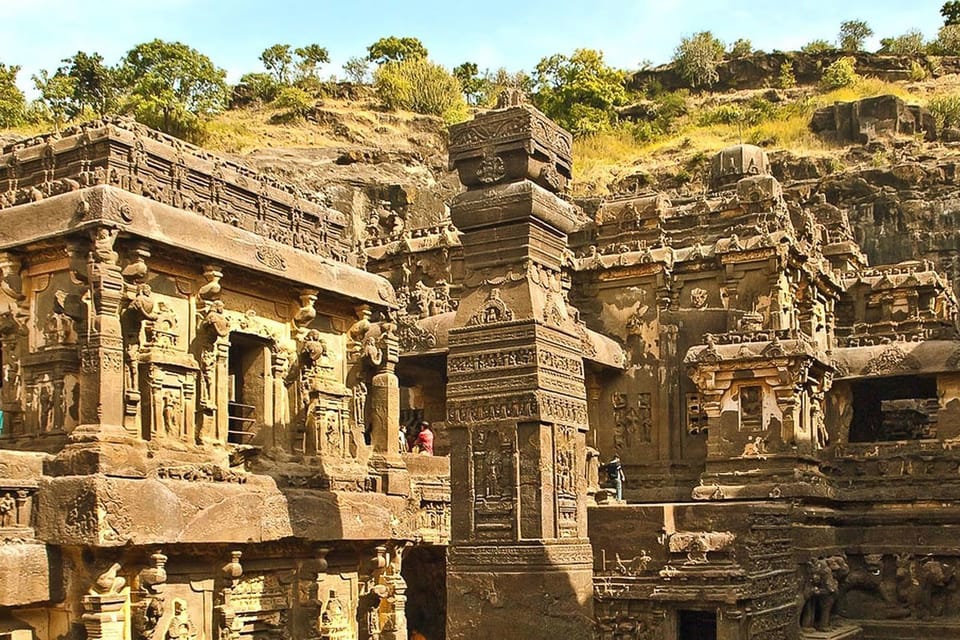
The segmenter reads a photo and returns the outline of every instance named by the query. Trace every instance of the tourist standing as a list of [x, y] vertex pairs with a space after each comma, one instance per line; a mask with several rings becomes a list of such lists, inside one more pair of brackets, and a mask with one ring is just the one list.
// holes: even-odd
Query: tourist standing
[[434, 434], [430, 428], [429, 422], [424, 421], [419, 422], [419, 431], [413, 446], [415, 452], [427, 455], [433, 455]]
[[615, 455], [613, 459], [604, 466], [606, 470], [609, 482], [615, 490], [616, 498], [618, 502], [622, 502], [622, 497], [623, 483], [625, 479], [622, 464], [618, 455]]

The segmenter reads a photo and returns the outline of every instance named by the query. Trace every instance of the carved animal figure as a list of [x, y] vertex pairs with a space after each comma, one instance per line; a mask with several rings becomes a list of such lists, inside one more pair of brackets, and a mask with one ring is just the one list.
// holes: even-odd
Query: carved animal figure
[[845, 558], [841, 556], [834, 556], [827, 558], [820, 558], [809, 560], [809, 576], [803, 592], [804, 602], [800, 623], [803, 628], [814, 627], [819, 630], [826, 630], [830, 628], [832, 612], [836, 603], [839, 586], [838, 577], [842, 577], [850, 572]]

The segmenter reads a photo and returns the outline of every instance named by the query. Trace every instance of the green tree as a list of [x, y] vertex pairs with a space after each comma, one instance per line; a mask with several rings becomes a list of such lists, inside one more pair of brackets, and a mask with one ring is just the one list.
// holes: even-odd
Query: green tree
[[384, 63], [374, 72], [374, 82], [377, 93], [388, 109], [405, 109], [418, 113], [443, 117], [448, 123], [464, 119], [468, 113], [458, 80], [444, 68], [424, 58], [415, 57], [410, 59]]
[[940, 55], [960, 55], [960, 24], [952, 24], [943, 26], [939, 29], [937, 39], [930, 45], [931, 52]]
[[32, 76], [33, 83], [40, 96], [39, 101], [43, 105], [44, 111], [58, 132], [66, 121], [73, 105], [75, 89], [75, 81], [61, 69], [51, 75], [47, 70], [42, 70], [36, 75]]
[[21, 67], [16, 65], [8, 66], [0, 62], [0, 127], [8, 127], [17, 126], [22, 122], [26, 106], [24, 94], [16, 85], [16, 79]]
[[88, 108], [101, 117], [116, 109], [119, 95], [119, 89], [115, 71], [111, 68], [103, 64], [103, 57], [95, 52], [90, 55], [79, 50], [74, 56], [61, 60], [66, 66], [61, 68], [73, 81], [73, 102], [70, 106], [69, 117], [76, 117]]
[[696, 34], [691, 37], [684, 37], [674, 51], [673, 61], [674, 65], [681, 77], [688, 81], [692, 87], [711, 86], [719, 79], [717, 68], [723, 59], [725, 50], [724, 44], [709, 31], [704, 31]]
[[358, 57], [350, 57], [342, 67], [346, 75], [348, 80], [356, 84], [361, 84], [366, 82], [369, 68], [369, 60]]
[[265, 73], [252, 72], [243, 75], [234, 89], [234, 99], [240, 102], [244, 102], [252, 100], [257, 100], [263, 103], [269, 103], [276, 99], [280, 88], [280, 86], [272, 75]]
[[317, 44], [310, 44], [304, 47], [297, 47], [294, 52], [298, 59], [296, 64], [298, 79], [303, 80], [309, 79], [318, 80], [319, 67], [330, 62], [328, 49]]
[[428, 54], [427, 50], [419, 39], [412, 37], [399, 37], [392, 36], [382, 38], [367, 47], [368, 54], [367, 59], [379, 65], [392, 61], [402, 61], [417, 58], [426, 58]]
[[733, 43], [730, 47], [729, 53], [729, 57], [734, 58], [743, 57], [751, 54], [754, 50], [751, 41], [748, 39], [740, 38]]
[[464, 95], [468, 103], [473, 105], [477, 105], [484, 94], [485, 80], [479, 73], [479, 69], [477, 64], [472, 62], [465, 62], [453, 69], [452, 73], [459, 81]]
[[228, 95], [225, 80], [226, 72], [216, 66], [207, 56], [180, 42], [168, 42], [157, 39], [147, 43], [138, 44], [126, 54], [117, 73], [129, 94], [124, 110], [133, 113], [139, 121], [173, 135], [196, 141], [202, 140], [204, 120], [222, 111], [226, 106]]
[[912, 29], [902, 34], [895, 37], [881, 39], [881, 47], [877, 52], [881, 54], [892, 55], [916, 55], [924, 52], [925, 47], [923, 34], [918, 30]]
[[277, 108], [287, 110], [279, 120], [287, 122], [303, 119], [314, 107], [315, 102], [311, 95], [298, 87], [290, 86], [281, 88], [274, 103]]
[[820, 81], [820, 88], [825, 91], [828, 91], [852, 85], [856, 83], [860, 78], [855, 69], [856, 59], [850, 56], [845, 56], [838, 59], [828, 66], [824, 71]]
[[267, 71], [273, 74], [279, 84], [286, 85], [290, 83], [290, 71], [293, 61], [293, 57], [290, 44], [275, 44], [264, 50], [260, 55], [260, 59]]
[[617, 116], [614, 108], [628, 103], [624, 83], [625, 75], [623, 71], [613, 69], [604, 63], [602, 52], [590, 49], [578, 49], [570, 56], [557, 54], [541, 59], [534, 72], [532, 102], [547, 115], [576, 135], [592, 133], [607, 129], [617, 121]]
[[944, 19], [944, 26], [960, 25], [960, 0], [951, 0], [943, 4], [940, 12]]
[[838, 36], [838, 42], [840, 49], [844, 51], [855, 52], [863, 50], [865, 40], [875, 34], [865, 21], [859, 20], [848, 20], [841, 24]]
[[815, 39], [801, 47], [801, 52], [814, 55], [836, 50], [835, 46], [830, 42], [824, 39]]

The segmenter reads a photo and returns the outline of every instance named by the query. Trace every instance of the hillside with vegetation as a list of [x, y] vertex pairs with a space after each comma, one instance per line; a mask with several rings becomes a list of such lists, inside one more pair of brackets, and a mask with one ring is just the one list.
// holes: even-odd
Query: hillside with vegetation
[[[157, 40], [137, 45], [113, 65], [94, 52], [76, 52], [57, 69], [32, 76], [36, 98], [28, 101], [16, 84], [19, 68], [0, 60], [0, 139], [10, 141], [98, 117], [122, 114], [292, 182], [355, 217], [359, 235], [366, 215], [379, 206], [404, 213], [407, 229], [434, 225], [445, 217], [445, 204], [460, 186], [446, 168], [446, 125], [493, 107], [504, 90], [517, 91], [575, 135], [572, 196], [586, 202], [595, 197], [658, 190], [683, 199], [704, 193], [709, 156], [725, 146], [742, 142], [760, 145], [771, 151], [775, 173], [788, 181], [821, 180], [895, 167], [909, 161], [944, 161], [953, 155], [960, 110], [960, 2], [946, 2], [943, 6], [944, 25], [931, 40], [914, 30], [882, 39], [878, 52], [862, 50], [872, 31], [866, 21], [844, 21], [834, 42], [814, 40], [796, 52], [756, 52], [747, 38], [724, 44], [707, 31], [681, 38], [669, 64], [629, 71], [609, 67], [600, 51], [584, 49], [544, 57], [531, 71], [481, 70], [469, 61], [449, 70], [431, 60], [426, 45], [412, 37], [383, 37], [331, 75], [328, 51], [319, 44], [276, 44], [261, 52], [262, 69], [248, 72], [232, 87], [213, 59], [182, 43]], [[918, 135], [858, 144], [828, 139], [810, 129], [816, 111], [834, 104], [888, 94], [924, 108], [940, 133], [933, 141]]]

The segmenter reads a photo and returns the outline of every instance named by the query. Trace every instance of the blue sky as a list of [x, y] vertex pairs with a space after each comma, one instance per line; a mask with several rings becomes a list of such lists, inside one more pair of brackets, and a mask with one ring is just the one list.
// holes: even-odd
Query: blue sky
[[835, 39], [840, 22], [849, 19], [865, 19], [878, 35], [868, 42], [868, 48], [878, 48], [879, 37], [897, 35], [914, 27], [932, 38], [943, 21], [938, 12], [943, 0], [892, 1], [888, 0], [820, 0], [804, 2], [671, 0], [640, 1], [588, 0], [413, 0], [229, 0], [0, 0], [0, 62], [23, 66], [18, 83], [26, 90], [31, 84], [29, 76], [41, 68], [55, 69], [61, 59], [81, 50], [98, 52], [113, 64], [134, 44], [156, 38], [183, 41], [211, 57], [234, 81], [245, 72], [262, 70], [257, 56], [266, 46], [279, 42], [298, 46], [315, 42], [329, 49], [332, 61], [323, 74], [338, 73], [346, 58], [365, 55], [365, 46], [385, 35], [407, 35], [421, 38], [435, 60], [449, 67], [470, 59], [482, 68], [532, 69], [541, 57], [584, 47], [602, 50], [609, 64], [635, 70], [644, 59], [665, 63], [682, 36], [709, 29], [726, 43], [745, 36], [760, 50], [794, 50], [814, 38]]

